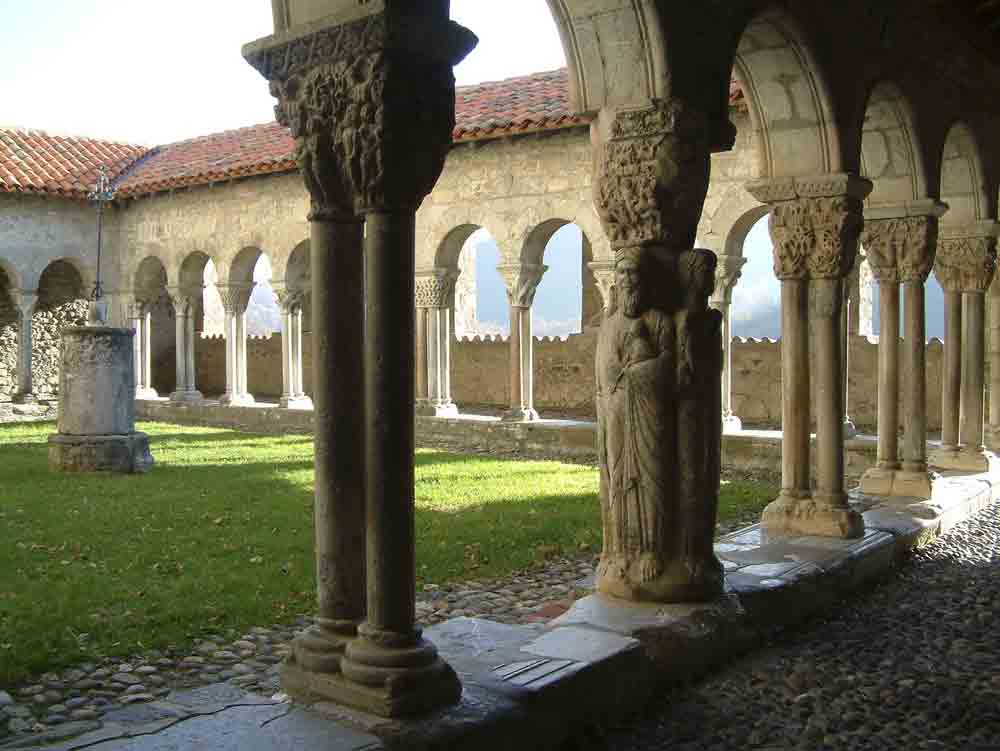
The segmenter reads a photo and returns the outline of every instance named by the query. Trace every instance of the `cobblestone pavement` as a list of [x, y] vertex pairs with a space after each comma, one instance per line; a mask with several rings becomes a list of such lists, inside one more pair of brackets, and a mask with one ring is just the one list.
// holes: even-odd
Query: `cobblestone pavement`
[[754, 653], [694, 687], [674, 691], [654, 702], [646, 715], [608, 733], [594, 747], [630, 751], [705, 751], [802, 749], [915, 750], [930, 749], [974, 751], [1000, 750], [1000, 655], [997, 626], [1000, 621], [1000, 504], [996, 504], [922, 550], [891, 582], [844, 606], [834, 617], [781, 637], [781, 644]]

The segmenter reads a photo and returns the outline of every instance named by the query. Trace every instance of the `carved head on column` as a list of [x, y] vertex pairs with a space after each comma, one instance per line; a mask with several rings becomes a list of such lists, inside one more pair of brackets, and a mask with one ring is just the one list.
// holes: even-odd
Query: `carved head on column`
[[693, 249], [680, 254], [678, 258], [678, 280], [681, 292], [682, 307], [689, 311], [703, 311], [707, 309], [709, 299], [715, 288], [715, 277], [718, 260], [716, 254], [706, 249]]

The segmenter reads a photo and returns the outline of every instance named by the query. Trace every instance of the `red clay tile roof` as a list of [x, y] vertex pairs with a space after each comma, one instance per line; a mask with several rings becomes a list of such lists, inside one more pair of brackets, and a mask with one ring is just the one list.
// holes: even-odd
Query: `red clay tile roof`
[[144, 147], [86, 138], [55, 136], [41, 131], [16, 128], [0, 128], [0, 193], [13, 193], [83, 198], [93, 189], [100, 166], [106, 165], [112, 175], [121, 174], [148, 150]]
[[[84, 196], [100, 163], [108, 163], [119, 177], [118, 196], [128, 197], [249, 176], [295, 171], [294, 142], [286, 129], [274, 122], [205, 136], [152, 149], [81, 139], [57, 139], [28, 131], [0, 131], [0, 191], [45, 193]], [[564, 69], [458, 88], [456, 94], [456, 126], [453, 139], [458, 142], [493, 138], [586, 125], [589, 120], [570, 112], [568, 70]], [[735, 80], [730, 86], [730, 105], [744, 105], [743, 94]]]

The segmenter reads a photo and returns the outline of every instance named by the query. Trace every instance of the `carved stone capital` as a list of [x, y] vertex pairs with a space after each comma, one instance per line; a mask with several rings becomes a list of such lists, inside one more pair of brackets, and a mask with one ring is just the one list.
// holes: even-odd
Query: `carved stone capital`
[[242, 283], [238, 284], [218, 285], [217, 288], [220, 295], [225, 312], [230, 315], [240, 315], [246, 312], [253, 290], [255, 283]]
[[862, 236], [862, 242], [875, 278], [881, 283], [896, 283], [910, 281], [924, 281], [932, 268], [937, 246], [938, 219], [933, 216], [913, 216], [907, 217], [866, 220]]
[[978, 230], [974, 227], [942, 227], [934, 267], [935, 274], [944, 289], [950, 292], [985, 292], [990, 286], [996, 269], [996, 249], [997, 239], [992, 230]]
[[692, 247], [709, 180], [710, 151], [706, 118], [703, 113], [677, 100], [658, 101], [648, 108], [620, 111], [614, 114], [604, 142], [595, 152], [596, 161], [594, 190], [595, 204], [613, 249], [651, 245], [660, 245], [678, 252]]
[[774, 249], [775, 274], [780, 279], [839, 279], [848, 275], [853, 267], [863, 224], [862, 203], [872, 188], [871, 182], [849, 174], [832, 174], [813, 177], [760, 181], [747, 186], [748, 191], [761, 202], [772, 205], [770, 228]]
[[19, 290], [15, 297], [16, 303], [19, 309], [21, 316], [25, 316], [30, 317], [32, 315], [38, 300], [38, 295], [37, 290]]
[[715, 272], [715, 288], [713, 299], [723, 302], [727, 302], [731, 299], [732, 291], [741, 277], [743, 268], [748, 260], [741, 256], [735, 256], [722, 254], [717, 256], [717, 264]]
[[455, 285], [459, 273], [457, 269], [434, 269], [417, 272], [416, 277], [416, 308], [448, 308], [453, 304]]
[[423, 18], [418, 15], [385, 11], [319, 28], [308, 27], [296, 34], [285, 32], [244, 47], [244, 57], [270, 82], [272, 95], [277, 98], [276, 117], [296, 139], [296, 158], [312, 199], [311, 219], [347, 221], [367, 212], [415, 210], [436, 182], [451, 144], [455, 118], [453, 66], [474, 48], [476, 37], [454, 22]]
[[615, 260], [608, 260], [606, 261], [594, 261], [589, 263], [588, 267], [591, 271], [595, 280], [596, 285], [601, 295], [604, 309], [609, 310], [612, 299], [612, 290], [615, 284]]
[[497, 266], [497, 269], [504, 281], [510, 306], [515, 307], [531, 307], [538, 285], [548, 267], [540, 264], [510, 264]]
[[169, 298], [176, 317], [180, 318], [192, 315], [197, 308], [197, 304], [201, 294], [201, 290], [196, 290], [188, 288], [175, 287], [168, 289]]

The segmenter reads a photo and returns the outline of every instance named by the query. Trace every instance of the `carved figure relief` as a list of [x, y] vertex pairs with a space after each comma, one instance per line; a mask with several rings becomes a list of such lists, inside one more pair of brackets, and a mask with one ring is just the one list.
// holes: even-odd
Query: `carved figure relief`
[[936, 275], [945, 291], [966, 292], [985, 292], [992, 282], [996, 266], [996, 237], [980, 236], [978, 237], [962, 237], [942, 238], [939, 242], [938, 251], [934, 269]]
[[706, 305], [715, 283], [716, 258], [710, 251], [691, 250], [673, 254], [661, 249], [632, 247], [616, 253], [615, 283], [599, 336], [597, 360], [598, 431], [604, 547], [597, 575], [598, 590], [621, 598], [659, 602], [708, 600], [722, 592], [723, 572], [712, 548], [718, 501], [722, 361], [721, 314]]

